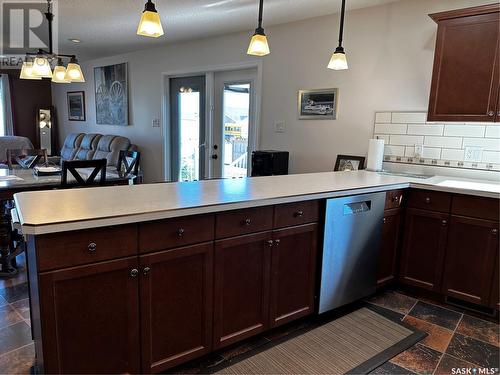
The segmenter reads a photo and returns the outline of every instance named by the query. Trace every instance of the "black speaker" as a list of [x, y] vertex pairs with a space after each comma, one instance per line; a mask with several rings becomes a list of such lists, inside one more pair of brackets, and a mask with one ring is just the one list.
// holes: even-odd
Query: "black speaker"
[[265, 151], [256, 151], [252, 152], [252, 170], [251, 177], [258, 176], [284, 175], [288, 174], [288, 170], [289, 152], [285, 151], [280, 151], [269, 150]]

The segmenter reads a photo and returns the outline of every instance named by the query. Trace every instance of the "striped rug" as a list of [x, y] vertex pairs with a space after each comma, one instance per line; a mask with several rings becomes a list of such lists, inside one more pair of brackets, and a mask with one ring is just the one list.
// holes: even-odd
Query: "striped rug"
[[363, 307], [351, 313], [273, 346], [270, 346], [256, 354], [240, 360], [236, 359], [237, 362], [217, 371], [218, 374], [322, 374], [367, 373], [422, 339], [426, 335], [405, 327], [399, 322], [393, 321], [367, 308]]

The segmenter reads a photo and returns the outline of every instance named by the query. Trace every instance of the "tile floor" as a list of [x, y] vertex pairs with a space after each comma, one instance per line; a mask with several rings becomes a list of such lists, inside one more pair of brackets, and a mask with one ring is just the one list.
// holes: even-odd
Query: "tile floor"
[[[396, 317], [429, 334], [426, 338], [411, 348], [392, 359], [374, 371], [373, 374], [451, 374], [451, 368], [475, 368], [482, 367], [495, 368], [498, 374], [500, 351], [500, 326], [487, 320], [476, 318], [454, 308], [416, 299], [398, 292], [389, 291], [370, 298], [368, 302], [386, 310]], [[20, 272], [17, 277], [6, 280], [0, 279], [0, 374], [28, 374], [34, 360], [34, 347], [31, 337], [29, 314], [28, 295], [24, 258], [19, 257]], [[279, 339], [307, 326], [306, 320], [246, 341], [240, 345], [183, 366], [174, 371], [185, 373], [197, 373], [231, 359], [238, 355], [255, 350], [267, 342]]]

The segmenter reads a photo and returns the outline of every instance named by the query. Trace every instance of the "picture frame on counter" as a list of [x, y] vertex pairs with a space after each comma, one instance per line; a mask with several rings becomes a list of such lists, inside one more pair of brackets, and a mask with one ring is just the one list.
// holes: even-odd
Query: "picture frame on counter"
[[365, 157], [360, 156], [344, 155], [338, 155], [336, 161], [335, 168], [334, 166], [334, 171], [352, 171], [361, 170], [365, 169]]
[[71, 92], [67, 92], [68, 117], [68, 121], [86, 121], [85, 104], [85, 91], [73, 91]]
[[338, 104], [338, 88], [327, 88], [325, 89], [299, 90], [298, 97], [298, 116], [299, 120], [337, 120]]

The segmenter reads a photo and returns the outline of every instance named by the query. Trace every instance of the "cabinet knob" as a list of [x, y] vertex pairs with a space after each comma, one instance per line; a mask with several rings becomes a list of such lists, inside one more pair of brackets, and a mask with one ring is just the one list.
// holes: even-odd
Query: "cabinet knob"
[[274, 241], [272, 240], [268, 240], [267, 243], [269, 247], [272, 247], [274, 243]]
[[145, 276], [147, 276], [150, 272], [151, 271], [150, 267], [145, 267], [143, 270], [144, 277]]
[[244, 224], [247, 226], [251, 225], [252, 222], [250, 218], [247, 218], [244, 220]]
[[304, 213], [302, 210], [298, 210], [300, 211], [295, 212], [294, 216], [297, 217], [301, 217], [305, 214]]
[[135, 278], [135, 276], [136, 278], [139, 272], [138, 270], [134, 268], [134, 269], [131, 270], [130, 275], [130, 276]]
[[497, 116], [500, 117], [500, 111], [498, 111]]
[[93, 252], [95, 252], [97, 248], [97, 247], [96, 243], [92, 242], [88, 245], [88, 251]]
[[492, 229], [491, 232], [492, 235], [495, 236], [498, 234], [498, 229]]
[[179, 228], [177, 232], [177, 236], [179, 237], [183, 237], [185, 233], [185, 230], [183, 228]]
[[431, 198], [427, 197], [426, 196], [425, 201], [426, 204], [430, 204], [431, 200]]
[[383, 220], [383, 224], [386, 224], [387, 220], [384, 216]]
[[397, 196], [393, 196], [392, 199], [393, 202], [397, 202], [399, 200], [399, 196], [395, 195]]
[[447, 220], [442, 220], [442, 226], [447, 226], [448, 223]]
[[490, 111], [486, 114], [490, 117], [492, 117], [496, 114], [495, 113], [494, 111]]
[[281, 242], [280, 239], [278, 239], [274, 241], [275, 245], [275, 246], [279, 246], [280, 242]]

